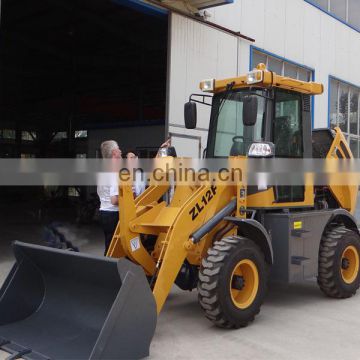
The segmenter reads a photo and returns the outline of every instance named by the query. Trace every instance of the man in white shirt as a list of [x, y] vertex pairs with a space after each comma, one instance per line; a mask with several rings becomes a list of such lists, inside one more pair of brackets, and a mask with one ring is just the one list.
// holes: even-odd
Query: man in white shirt
[[[100, 201], [100, 219], [104, 233], [105, 239], [105, 256], [109, 247], [119, 219], [118, 194], [118, 189], [119, 185], [118, 178], [118, 173], [106, 172], [108, 173], [101, 173], [98, 179], [97, 191]], [[104, 159], [121, 159], [122, 153], [116, 141], [112, 140], [108, 140], [101, 144], [101, 154]]]

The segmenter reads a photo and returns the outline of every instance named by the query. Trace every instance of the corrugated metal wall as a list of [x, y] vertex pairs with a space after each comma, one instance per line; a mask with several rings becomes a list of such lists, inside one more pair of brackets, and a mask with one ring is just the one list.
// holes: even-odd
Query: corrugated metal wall
[[256, 39], [255, 46], [271, 52], [277, 55], [315, 69], [315, 80], [324, 84], [325, 88], [324, 95], [315, 97], [315, 127], [326, 127], [328, 123], [328, 83], [329, 75], [335, 76], [343, 80], [360, 85], [360, 71], [357, 70], [360, 56], [360, 33], [347, 26], [303, 0], [237, 0], [232, 4], [206, 10], [213, 15], [210, 20], [216, 23], [227, 27], [234, 31], [239, 31]]
[[[179, 145], [177, 151], [179, 156], [189, 156], [189, 141], [194, 140], [194, 157], [197, 157], [206, 146], [210, 112], [210, 107], [198, 104], [198, 128], [194, 130], [188, 130], [184, 128], [184, 104], [192, 93], [200, 93], [199, 86], [200, 81], [207, 78], [223, 78], [236, 76], [239, 72], [239, 59], [242, 40], [237, 37], [218, 30], [176, 14], [171, 14], [170, 34], [169, 83], [168, 115], [169, 131], [176, 139], [178, 133], [184, 140], [184, 135], [188, 135], [186, 150]], [[200, 137], [201, 151], [197, 150]], [[177, 138], [176, 143], [181, 145], [181, 139]], [[248, 50], [245, 56], [248, 58]]]

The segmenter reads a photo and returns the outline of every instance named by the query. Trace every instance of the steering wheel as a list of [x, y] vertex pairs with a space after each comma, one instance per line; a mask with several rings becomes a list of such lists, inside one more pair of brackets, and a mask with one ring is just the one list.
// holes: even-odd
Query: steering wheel
[[232, 140], [234, 143], [239, 140], [244, 140], [244, 136], [234, 136], [232, 139]]

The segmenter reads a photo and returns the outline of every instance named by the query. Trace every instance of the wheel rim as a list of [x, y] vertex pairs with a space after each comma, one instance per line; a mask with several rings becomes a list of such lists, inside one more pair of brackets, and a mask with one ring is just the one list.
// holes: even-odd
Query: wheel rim
[[359, 271], [359, 254], [357, 250], [354, 246], [348, 246], [344, 251], [341, 258], [341, 272], [342, 278], [345, 283], [350, 284], [357, 278]]
[[256, 266], [254, 262], [248, 259], [244, 259], [239, 262], [235, 267], [232, 273], [230, 284], [230, 291], [232, 300], [234, 305], [240, 309], [245, 309], [249, 307], [253, 302], [257, 294], [259, 286], [259, 274]]

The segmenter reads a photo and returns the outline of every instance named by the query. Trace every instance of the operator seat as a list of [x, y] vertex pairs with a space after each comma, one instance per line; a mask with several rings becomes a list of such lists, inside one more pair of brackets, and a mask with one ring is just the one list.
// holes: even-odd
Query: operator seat
[[245, 146], [244, 141], [242, 137], [234, 137], [233, 140], [233, 144], [230, 150], [230, 156], [237, 156], [244, 155], [245, 153]]
[[289, 156], [290, 152], [290, 141], [291, 141], [290, 137], [291, 133], [290, 122], [290, 117], [288, 116], [275, 117], [274, 128], [274, 141], [276, 156]]

